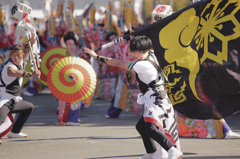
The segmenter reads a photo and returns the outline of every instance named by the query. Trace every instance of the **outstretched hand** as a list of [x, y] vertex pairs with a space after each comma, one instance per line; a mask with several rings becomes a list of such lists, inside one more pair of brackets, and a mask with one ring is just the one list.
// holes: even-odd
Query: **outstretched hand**
[[[129, 25], [129, 32], [132, 33], [132, 27], [130, 22]], [[135, 36], [133, 35], [131, 35], [130, 38], [131, 39]]]
[[37, 35], [35, 39], [35, 34], [33, 33], [31, 33], [31, 37], [29, 34], [28, 37], [28, 42], [29, 40], [32, 46], [35, 42], [37, 38]]
[[97, 59], [97, 57], [98, 55], [92, 50], [86, 47], [84, 47], [84, 52], [87, 53], [95, 59]]
[[[30, 35], [27, 35], [27, 39], [28, 39], [26, 42], [26, 44], [24, 48], [24, 59], [29, 52], [29, 50], [30, 50], [32, 45], [34, 44], [37, 38], [37, 35], [35, 39], [35, 34], [33, 33], [32, 32], [30, 37]], [[30, 41], [31, 46], [29, 44]]]
[[41, 71], [37, 69], [38, 70], [33, 71], [32, 73], [32, 77], [36, 77], [36, 76], [40, 77], [41, 73]]
[[129, 24], [129, 30], [131, 34], [132, 32], [132, 27], [130, 22]]

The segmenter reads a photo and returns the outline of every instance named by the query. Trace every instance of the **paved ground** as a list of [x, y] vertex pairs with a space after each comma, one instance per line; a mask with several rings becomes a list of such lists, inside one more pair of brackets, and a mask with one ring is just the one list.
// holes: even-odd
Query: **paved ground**
[[[8, 139], [6, 136], [2, 138], [3, 143], [0, 147], [0, 159], [82, 159], [136, 159], [144, 154], [145, 151], [140, 137], [135, 129], [135, 125], [139, 117], [123, 111], [118, 119], [105, 119], [104, 115], [105, 115], [107, 109], [110, 105], [110, 101], [95, 99], [88, 109], [81, 109], [80, 117], [81, 121], [81, 126], [58, 126], [56, 113], [57, 103], [56, 99], [52, 96], [50, 92], [46, 90], [34, 97], [24, 97], [24, 99], [35, 104], [35, 109], [28, 120], [22, 132], [29, 134], [29, 138], [19, 139]], [[183, 158], [192, 159], [240, 159], [240, 140], [236, 139], [229, 140], [223, 139], [209, 139], [187, 138], [180, 138], [181, 148], [184, 154]], [[234, 132], [240, 134], [240, 115], [233, 115], [226, 118], [226, 120]]]

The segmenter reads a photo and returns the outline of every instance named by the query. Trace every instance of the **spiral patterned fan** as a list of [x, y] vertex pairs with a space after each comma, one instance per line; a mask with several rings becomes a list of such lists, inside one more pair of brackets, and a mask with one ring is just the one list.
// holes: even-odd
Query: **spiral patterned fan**
[[65, 57], [66, 53], [66, 49], [62, 47], [56, 46], [58, 47], [51, 47], [47, 49], [43, 52], [40, 54], [41, 62], [40, 69], [41, 73], [40, 80], [44, 85], [47, 85], [47, 78], [48, 72], [50, 68], [53, 64], [53, 63], [57, 61], [61, 58]]
[[83, 100], [90, 96], [94, 91], [96, 86], [96, 74], [94, 70], [90, 64], [86, 61], [81, 58], [77, 57], [66, 57], [61, 59], [54, 63], [54, 65], [49, 69], [47, 80], [48, 86], [53, 95], [57, 98], [65, 102], [71, 103], [74, 102], [78, 102]]

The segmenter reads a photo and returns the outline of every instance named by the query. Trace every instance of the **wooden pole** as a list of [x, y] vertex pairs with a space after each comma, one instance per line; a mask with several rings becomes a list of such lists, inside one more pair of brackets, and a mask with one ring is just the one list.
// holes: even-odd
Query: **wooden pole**
[[[36, 70], [38, 70], [37, 63], [36, 65], [35, 57], [33, 53], [31, 43], [27, 34], [28, 43], [31, 55], [33, 57], [32, 61], [33, 59], [33, 63]], [[39, 78], [40, 78], [39, 74], [38, 77]]]

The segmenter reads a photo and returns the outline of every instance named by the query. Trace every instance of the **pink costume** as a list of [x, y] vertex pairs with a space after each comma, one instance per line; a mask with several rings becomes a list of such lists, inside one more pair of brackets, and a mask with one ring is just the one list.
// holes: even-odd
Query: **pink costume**
[[0, 53], [1, 53], [3, 57], [5, 62], [6, 62], [7, 58], [6, 60], [6, 55], [9, 50], [9, 45], [10, 45], [7, 35], [6, 37], [5, 28], [2, 28], [0, 25]]
[[[112, 66], [104, 64], [99, 64], [98, 81], [98, 88], [96, 91], [96, 95], [98, 98], [111, 99], [112, 99], [115, 93], [116, 85], [118, 78], [119, 72], [119, 68]], [[113, 58], [122, 59], [122, 51], [119, 45], [114, 45], [106, 49], [105, 50], [103, 56], [105, 56]]]

